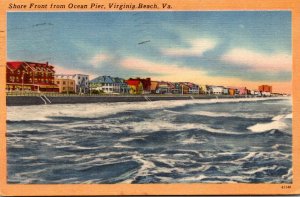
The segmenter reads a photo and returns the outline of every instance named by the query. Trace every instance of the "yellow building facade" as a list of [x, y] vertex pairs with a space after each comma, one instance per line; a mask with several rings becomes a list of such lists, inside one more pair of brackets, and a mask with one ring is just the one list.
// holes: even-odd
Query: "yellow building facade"
[[75, 93], [75, 80], [71, 79], [67, 79], [55, 78], [54, 80], [55, 84], [59, 87], [59, 93]]

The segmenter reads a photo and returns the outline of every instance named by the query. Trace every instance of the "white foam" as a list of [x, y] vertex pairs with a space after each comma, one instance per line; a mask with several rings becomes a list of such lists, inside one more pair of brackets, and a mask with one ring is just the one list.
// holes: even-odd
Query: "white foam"
[[268, 131], [274, 129], [283, 129], [287, 128], [287, 125], [283, 122], [278, 121], [274, 121], [270, 123], [259, 123], [249, 127], [247, 129], [252, 131], [253, 132], [263, 132]]
[[105, 116], [113, 114], [130, 110], [141, 110], [162, 109], [188, 105], [191, 104], [197, 104], [220, 103], [229, 103], [250, 101], [254, 102], [259, 100], [282, 99], [283, 98], [238, 98], [234, 99], [212, 99], [178, 100], [163, 101], [145, 102], [133, 102], [101, 103], [79, 104], [63, 104], [26, 106], [7, 106], [7, 119], [13, 121], [19, 121], [23, 120], [27, 121], [34, 120], [48, 120], [49, 118], [54, 116], [59, 117], [86, 117], [88, 118]]
[[256, 152], [249, 152], [246, 156], [235, 161], [245, 161], [246, 160], [247, 161], [251, 158], [256, 157], [254, 156], [258, 153]]
[[292, 113], [288, 114], [285, 116], [285, 119], [292, 119]]
[[142, 157], [141, 155], [137, 154], [133, 155], [132, 154], [132, 158], [136, 161], [137, 161], [142, 164], [136, 175], [137, 176], [147, 176], [149, 172], [150, 169], [155, 169], [156, 167], [154, 163], [143, 158]]
[[284, 119], [290, 118], [293, 115], [291, 114], [280, 114], [282, 115], [278, 115], [272, 118], [272, 122], [266, 123], [258, 123], [252, 126], [249, 126], [247, 129], [253, 132], [263, 132], [268, 131], [274, 129], [284, 130], [289, 127], [288, 126], [284, 121]]
[[181, 141], [181, 144], [204, 144], [202, 143], [206, 142], [201, 139], [192, 137], [192, 138], [185, 139]]
[[198, 115], [212, 117], [230, 117], [234, 116], [233, 114], [221, 112], [217, 112], [201, 111], [198, 111], [194, 112], [189, 113], [193, 115]]
[[246, 171], [243, 172], [243, 174], [250, 174], [248, 175], [254, 174], [258, 172], [263, 172], [267, 170], [274, 170], [278, 167], [275, 165], [274, 165], [270, 167], [261, 167], [259, 168]]

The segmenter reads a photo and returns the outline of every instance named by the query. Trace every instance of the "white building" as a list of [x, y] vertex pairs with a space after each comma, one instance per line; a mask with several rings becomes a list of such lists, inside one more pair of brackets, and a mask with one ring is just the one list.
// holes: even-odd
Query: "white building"
[[84, 94], [89, 93], [89, 75], [81, 74], [72, 74], [74, 75], [66, 74], [56, 74], [55, 76], [56, 78], [67, 79], [73, 79], [75, 82], [75, 93], [80, 94]]
[[130, 89], [125, 82], [125, 80], [121, 78], [108, 76], [100, 76], [90, 81], [90, 85], [92, 90], [97, 90], [101, 92], [109, 94], [116, 93], [128, 93], [129, 89]]
[[223, 94], [224, 90], [224, 87], [222, 86], [213, 86], [209, 85], [208, 84], [207, 89], [208, 94], [214, 94], [218, 95]]

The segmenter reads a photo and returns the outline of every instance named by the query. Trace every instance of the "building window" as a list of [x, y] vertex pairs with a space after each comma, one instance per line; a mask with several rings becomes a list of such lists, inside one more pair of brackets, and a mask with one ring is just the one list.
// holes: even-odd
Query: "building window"
[[19, 71], [18, 69], [17, 74], [20, 74], [20, 70]]
[[70, 82], [70, 85], [73, 85], [73, 82]]
[[67, 82], [63, 81], [63, 85], [66, 85], [66, 83]]
[[60, 84], [60, 81], [56, 81], [57, 84]]
[[30, 78], [29, 81], [32, 82], [32, 78]]

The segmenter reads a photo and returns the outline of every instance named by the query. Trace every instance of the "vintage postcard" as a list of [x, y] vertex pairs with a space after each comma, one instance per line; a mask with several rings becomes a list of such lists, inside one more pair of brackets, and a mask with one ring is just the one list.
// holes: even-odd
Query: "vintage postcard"
[[299, 157], [299, 96], [300, 12], [300, 3], [295, 0], [254, 0], [250, 1], [234, 0], [193, 0], [189, 1], [171, 0], [133, 0], [124, 2], [109, 0], [96, 1], [48, 0], [3, 0], [1, 4], [1, 25], [0, 29], [1, 49], [0, 65], [1, 135], [0, 195], [20, 196], [37, 195], [271, 195], [300, 194]]

